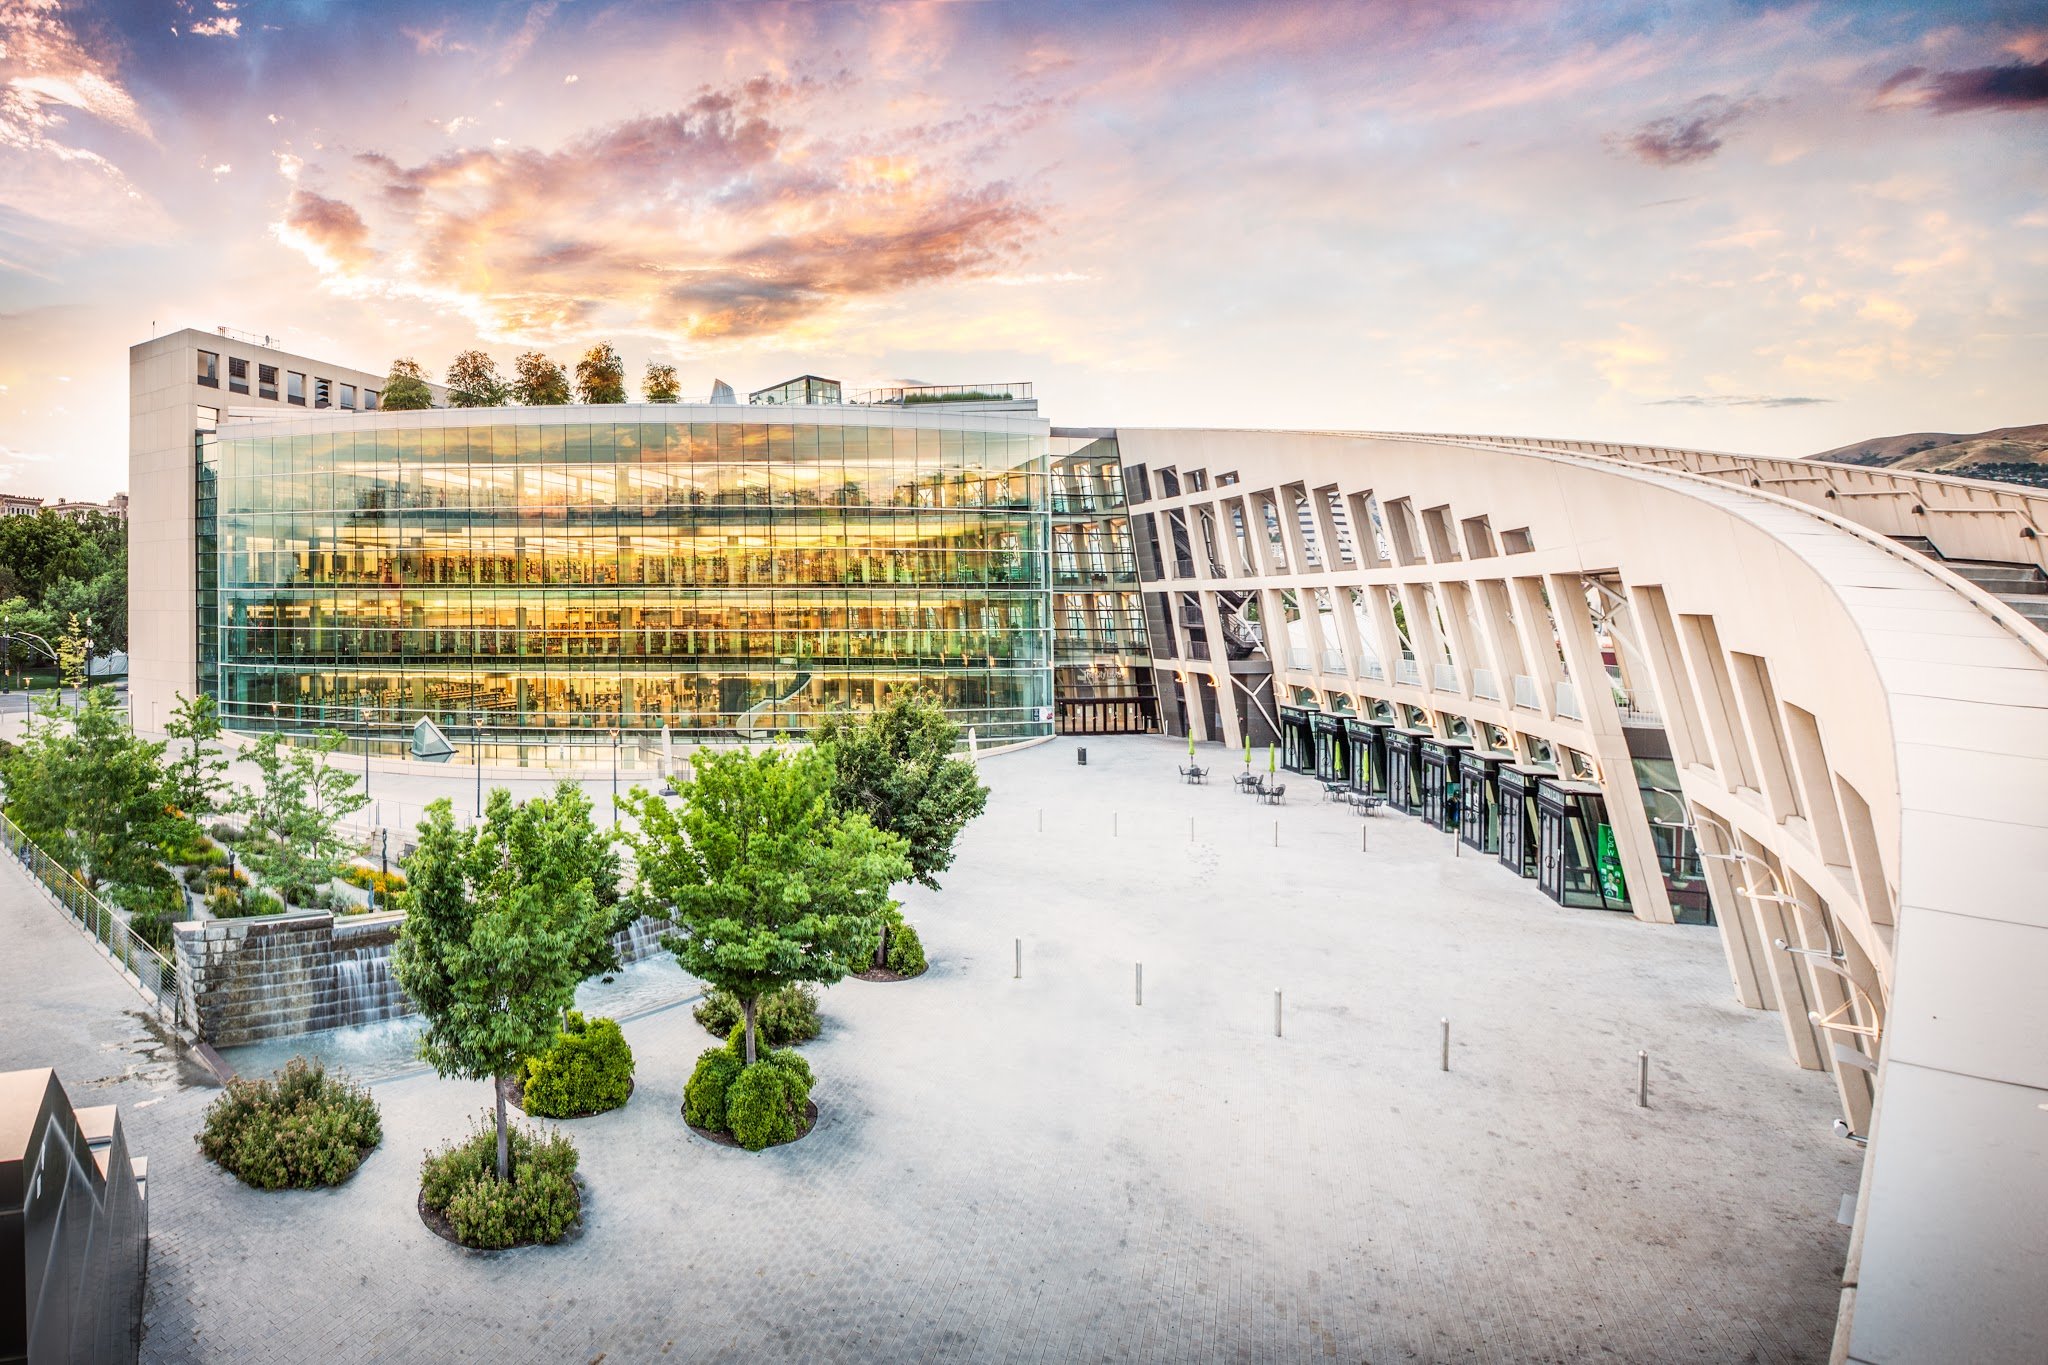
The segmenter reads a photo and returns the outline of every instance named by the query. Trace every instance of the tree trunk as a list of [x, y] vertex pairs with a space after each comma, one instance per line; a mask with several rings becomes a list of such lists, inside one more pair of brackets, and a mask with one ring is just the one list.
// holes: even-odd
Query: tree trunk
[[887, 923], [883, 923], [878, 934], [877, 947], [871, 967], [876, 970], [882, 970], [886, 968], [888, 943], [890, 928]]
[[757, 1059], [756, 1034], [756, 1014], [759, 996], [747, 996], [742, 1002], [745, 1028], [744, 1037], [744, 1065], [753, 1065]]
[[501, 1183], [509, 1179], [509, 1132], [507, 1122], [507, 1076], [497, 1074], [494, 1078], [496, 1098], [496, 1133], [497, 1141], [496, 1160], [497, 1178]]

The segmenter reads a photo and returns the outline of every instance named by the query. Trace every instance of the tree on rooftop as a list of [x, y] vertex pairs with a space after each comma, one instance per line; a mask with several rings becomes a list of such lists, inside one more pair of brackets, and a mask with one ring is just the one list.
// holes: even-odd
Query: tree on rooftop
[[646, 366], [643, 379], [643, 394], [645, 402], [655, 404], [672, 404], [678, 401], [680, 394], [676, 369], [673, 365], [656, 363], [650, 360]]
[[459, 353], [446, 372], [450, 406], [456, 408], [478, 408], [504, 406], [510, 398], [511, 389], [498, 372], [495, 361], [487, 352], [471, 349]]
[[458, 829], [447, 798], [429, 804], [415, 850], [404, 861], [409, 884], [400, 901], [407, 913], [392, 962], [397, 980], [426, 1022], [420, 1053], [443, 1076], [492, 1080], [495, 1090], [498, 1180], [511, 1178], [506, 1112], [507, 1084], [528, 1059], [551, 1048], [587, 964], [610, 922], [590, 884], [586, 859], [588, 806], [572, 812], [555, 798], [537, 798], [517, 806], [503, 789], [492, 791], [482, 824]]
[[578, 401], [585, 404], [620, 404], [626, 401], [624, 365], [622, 359], [609, 343], [601, 343], [588, 350], [576, 365], [576, 386]]
[[568, 376], [560, 365], [544, 354], [537, 352], [527, 352], [518, 356], [514, 363], [515, 375], [511, 385], [512, 395], [520, 404], [528, 406], [551, 406], [568, 404], [571, 396]]
[[415, 359], [401, 358], [394, 361], [380, 394], [380, 406], [386, 410], [424, 410], [433, 407], [432, 395], [425, 378], [424, 371]]
[[744, 1021], [744, 1065], [757, 1061], [757, 1010], [762, 995], [793, 982], [835, 983], [850, 971], [862, 932], [890, 907], [889, 887], [911, 871], [903, 839], [879, 830], [861, 813], [841, 813], [832, 806], [832, 763], [826, 752], [809, 746], [798, 749], [698, 751], [679, 805], [638, 787], [623, 803], [638, 825], [623, 836], [636, 858], [641, 903], [676, 926], [661, 939], [683, 970], [737, 997]]

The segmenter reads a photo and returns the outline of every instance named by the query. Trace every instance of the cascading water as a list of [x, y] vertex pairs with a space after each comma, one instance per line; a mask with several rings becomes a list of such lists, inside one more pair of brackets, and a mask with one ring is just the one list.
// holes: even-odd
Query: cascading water
[[635, 921], [625, 930], [614, 936], [612, 942], [622, 964], [628, 964], [644, 960], [663, 951], [659, 941], [660, 935], [671, 928], [668, 923], [643, 916]]
[[373, 946], [334, 949], [331, 965], [333, 980], [332, 996], [334, 1015], [331, 1027], [347, 1026], [391, 1019], [407, 1012], [407, 1004], [391, 971], [389, 943]]

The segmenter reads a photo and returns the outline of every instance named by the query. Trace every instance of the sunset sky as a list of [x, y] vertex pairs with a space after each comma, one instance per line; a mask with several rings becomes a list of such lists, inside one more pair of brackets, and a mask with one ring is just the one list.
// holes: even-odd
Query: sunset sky
[[1639, 439], [1775, 454], [1803, 454], [1870, 435], [2048, 421], [2048, 6], [2035, 3], [1652, 3], [1516, 0], [1303, 4], [386, 4], [378, 0], [0, 0], [0, 489], [95, 498], [126, 486], [127, 346], [158, 331], [224, 324], [368, 370], [412, 354], [438, 375], [459, 348], [574, 354], [608, 338], [636, 377], [649, 356], [676, 363], [688, 395], [722, 377], [743, 391], [804, 371], [867, 383], [1031, 380], [1055, 423], [1424, 429]]

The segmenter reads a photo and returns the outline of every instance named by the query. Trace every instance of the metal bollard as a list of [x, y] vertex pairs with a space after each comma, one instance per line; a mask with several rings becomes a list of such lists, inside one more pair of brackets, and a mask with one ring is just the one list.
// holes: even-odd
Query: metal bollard
[[1038, 812], [1038, 832], [1042, 834], [1044, 831], [1044, 812], [1042, 807]]
[[1016, 938], [1015, 943], [1015, 962], [1013, 979], [1021, 979], [1022, 950], [1021, 945], [1021, 938]]
[[1195, 842], [1195, 821], [1193, 817], [1190, 817], [1189, 826], [1189, 836], [1191, 844]]
[[1277, 819], [1274, 825], [1273, 844], [1277, 848], [1280, 842], [1280, 828], [1279, 823]]
[[1441, 1070], [1447, 1073], [1450, 1069], [1450, 1029], [1448, 1017], [1440, 1018], [1441, 1032]]
[[1276, 1037], [1282, 1036], [1282, 991], [1276, 987], [1273, 994], [1274, 1020], [1274, 1033]]
[[1143, 1002], [1142, 973], [1142, 962], [1134, 964], [1134, 986], [1135, 1004], [1141, 1007]]
[[1117, 837], [1119, 832], [1119, 825], [1120, 817], [1119, 813], [1113, 812], [1112, 819], [1112, 838]]
[[1367, 843], [1367, 829], [1365, 825], [1361, 824], [1360, 828], [1361, 836], [1361, 853], [1368, 852]]
[[1639, 1064], [1638, 1095], [1637, 1099], [1638, 1107], [1647, 1108], [1647, 1095], [1649, 1066], [1647, 1050], [1639, 1050]]

